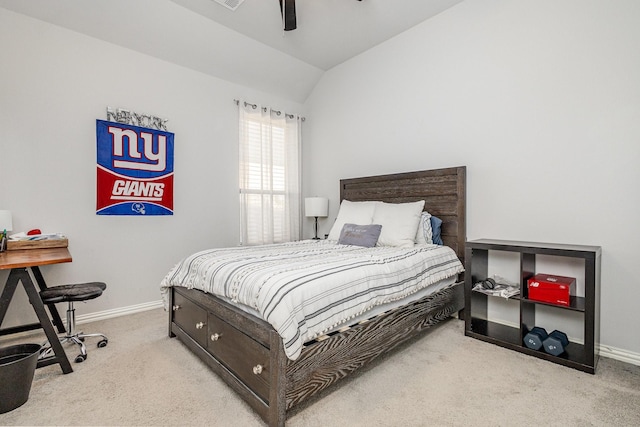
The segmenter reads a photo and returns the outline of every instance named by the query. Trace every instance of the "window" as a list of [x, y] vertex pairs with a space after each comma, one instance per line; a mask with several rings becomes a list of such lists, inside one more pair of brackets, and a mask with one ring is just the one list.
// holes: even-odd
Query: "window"
[[300, 175], [299, 169], [300, 159], [300, 118], [267, 108], [240, 101], [239, 106], [239, 173], [241, 228], [240, 244], [251, 245], [288, 242], [300, 238]]

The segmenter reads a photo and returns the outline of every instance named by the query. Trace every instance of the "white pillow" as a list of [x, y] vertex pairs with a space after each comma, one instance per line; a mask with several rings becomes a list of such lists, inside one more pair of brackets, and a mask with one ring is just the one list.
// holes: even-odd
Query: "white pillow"
[[433, 232], [431, 224], [431, 213], [424, 211], [421, 214], [417, 232], [415, 238], [415, 244], [433, 244]]
[[422, 200], [417, 202], [394, 204], [381, 202], [375, 205], [375, 209], [372, 222], [376, 224], [382, 224], [382, 229], [378, 241], [378, 246], [413, 247], [421, 215], [425, 202], [426, 201]]
[[370, 201], [358, 202], [354, 202], [347, 200], [342, 200], [336, 220], [329, 233], [328, 240], [338, 240], [344, 224], [348, 223], [360, 225], [367, 225], [372, 224], [372, 221], [375, 207], [379, 202]]

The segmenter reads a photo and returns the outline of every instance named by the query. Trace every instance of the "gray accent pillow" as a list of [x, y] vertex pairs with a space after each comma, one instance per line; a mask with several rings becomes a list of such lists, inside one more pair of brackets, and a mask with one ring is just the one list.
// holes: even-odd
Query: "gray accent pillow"
[[361, 225], [346, 223], [342, 229], [338, 240], [338, 244], [351, 245], [366, 247], [373, 247], [376, 245], [382, 229], [382, 225], [377, 224]]

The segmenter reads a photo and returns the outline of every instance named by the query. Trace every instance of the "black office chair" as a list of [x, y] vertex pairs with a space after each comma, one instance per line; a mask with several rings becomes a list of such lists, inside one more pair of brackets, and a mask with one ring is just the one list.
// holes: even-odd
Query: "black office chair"
[[[80, 346], [81, 353], [75, 359], [75, 363], [80, 363], [87, 359], [87, 353], [84, 341], [85, 337], [103, 337], [96, 345], [101, 348], [106, 346], [108, 342], [108, 338], [104, 335], [100, 333], [87, 334], [80, 332], [76, 332], [74, 302], [79, 301], [84, 301], [96, 298], [100, 296], [106, 288], [106, 284], [101, 282], [91, 282], [87, 283], [63, 285], [50, 287], [40, 292], [40, 296], [44, 305], [68, 301], [66, 334], [59, 337], [61, 343], [72, 342]], [[40, 355], [40, 359], [46, 357], [53, 351], [50, 345], [45, 347]]]

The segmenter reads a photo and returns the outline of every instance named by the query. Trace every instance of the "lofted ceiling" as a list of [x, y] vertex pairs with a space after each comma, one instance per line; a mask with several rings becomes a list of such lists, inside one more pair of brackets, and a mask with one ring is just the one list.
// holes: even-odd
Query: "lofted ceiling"
[[221, 78], [242, 85], [280, 95], [298, 102], [303, 102], [323, 72], [454, 6], [464, 0], [296, 0], [297, 30], [283, 31], [279, 0], [243, 0], [235, 11], [211, 0], [1, 0], [0, 7]]
[[323, 70], [327, 70], [445, 10], [462, 1], [458, 0], [297, 0], [296, 4], [297, 30], [283, 32], [279, 0], [245, 0], [234, 12], [211, 0], [171, 0], [216, 22]]

